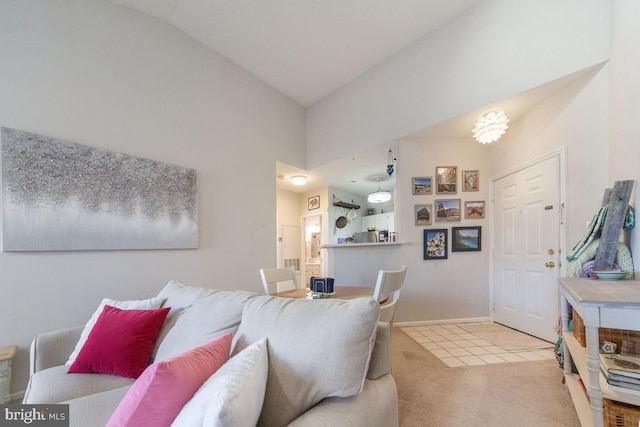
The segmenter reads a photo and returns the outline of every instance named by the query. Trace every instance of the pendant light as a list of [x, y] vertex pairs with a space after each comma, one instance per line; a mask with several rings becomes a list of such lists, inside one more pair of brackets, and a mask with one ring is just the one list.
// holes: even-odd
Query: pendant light
[[368, 195], [367, 199], [369, 203], [382, 203], [387, 202], [391, 200], [391, 193], [388, 191], [382, 190], [380, 186], [380, 181], [387, 178], [378, 175], [378, 176], [372, 176], [370, 180], [377, 181], [378, 185], [377, 191], [373, 192]]

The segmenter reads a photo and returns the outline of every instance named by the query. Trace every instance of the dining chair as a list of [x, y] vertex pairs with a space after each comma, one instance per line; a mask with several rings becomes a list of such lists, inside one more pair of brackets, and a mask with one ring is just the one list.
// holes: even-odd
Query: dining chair
[[278, 292], [282, 292], [297, 289], [297, 283], [295, 267], [291, 265], [290, 267], [280, 268], [266, 268], [260, 269], [260, 274], [264, 289], [265, 295], [269, 295]]
[[389, 322], [392, 326], [397, 303], [399, 299], [406, 273], [406, 266], [402, 266], [402, 268], [398, 270], [380, 270], [378, 276], [373, 297], [377, 302], [381, 301], [382, 297], [386, 295], [388, 298], [380, 307], [380, 314], [379, 321], [384, 322]]

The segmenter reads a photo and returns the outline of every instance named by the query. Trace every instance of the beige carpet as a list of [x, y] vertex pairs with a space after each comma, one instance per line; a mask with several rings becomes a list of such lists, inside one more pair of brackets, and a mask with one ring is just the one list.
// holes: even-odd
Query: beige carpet
[[393, 375], [398, 388], [400, 427], [458, 427], [462, 426], [485, 427], [517, 426], [527, 427], [580, 426], [576, 413], [567, 391], [562, 383], [562, 371], [555, 360], [497, 364], [449, 369], [439, 360], [398, 328], [394, 328], [392, 338]]

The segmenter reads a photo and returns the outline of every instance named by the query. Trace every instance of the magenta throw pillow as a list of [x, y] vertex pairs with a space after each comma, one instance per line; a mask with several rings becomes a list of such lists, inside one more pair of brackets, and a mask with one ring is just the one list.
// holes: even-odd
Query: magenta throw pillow
[[68, 373], [95, 373], [108, 374], [135, 379], [141, 375], [148, 365], [153, 348], [170, 308], [165, 308], [146, 310], [122, 310], [106, 304], [77, 357], [69, 369]]
[[206, 380], [218, 370], [229, 358], [230, 349], [232, 340], [232, 334], [226, 334], [203, 345], [187, 351], [175, 357], [150, 365], [131, 387], [108, 421], [107, 427], [151, 427], [170, 426], [186, 403], [190, 400]]

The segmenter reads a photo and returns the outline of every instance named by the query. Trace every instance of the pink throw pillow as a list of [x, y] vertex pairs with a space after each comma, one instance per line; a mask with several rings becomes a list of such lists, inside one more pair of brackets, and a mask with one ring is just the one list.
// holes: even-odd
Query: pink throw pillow
[[148, 310], [122, 310], [106, 304], [103, 310], [91, 331], [86, 341], [68, 372], [73, 373], [95, 373], [110, 374], [128, 378], [137, 378], [141, 375], [148, 365], [153, 348], [170, 308], [164, 308]]
[[208, 378], [216, 372], [229, 358], [230, 349], [232, 340], [232, 334], [227, 334], [172, 358], [150, 365], [131, 387], [110, 418], [106, 427], [153, 427], [170, 426], [184, 406]]

